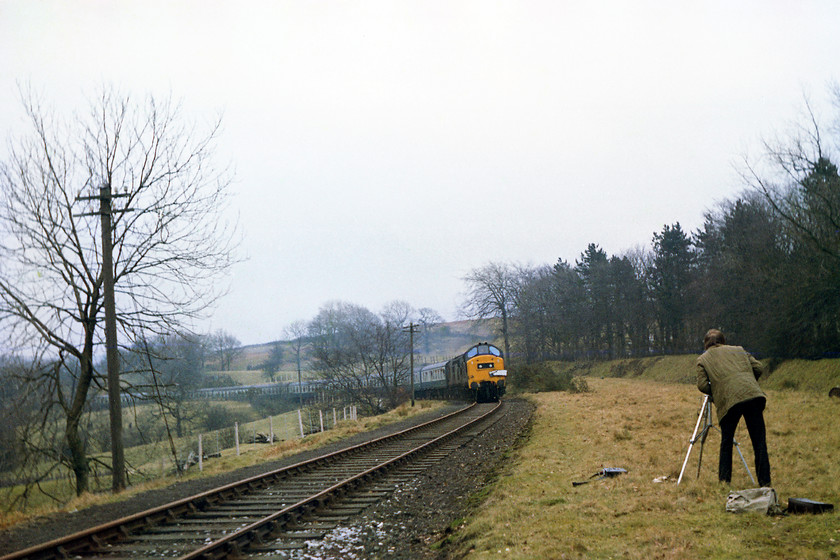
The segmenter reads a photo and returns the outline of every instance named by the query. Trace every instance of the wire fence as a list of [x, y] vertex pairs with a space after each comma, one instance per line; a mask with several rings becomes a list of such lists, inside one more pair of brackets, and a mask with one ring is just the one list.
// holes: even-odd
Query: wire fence
[[[275, 445], [332, 429], [340, 422], [358, 419], [356, 406], [327, 408], [304, 408], [241, 424], [237, 422], [224, 428], [210, 431], [202, 431], [181, 437], [173, 438], [172, 443], [166, 438], [124, 449], [129, 483], [134, 484], [157, 479], [195, 468], [203, 470], [205, 462], [222, 457], [238, 456], [269, 445]], [[48, 483], [52, 494], [61, 495], [72, 493], [74, 485], [74, 474], [67, 466], [43, 463], [40, 472], [27, 474], [7, 472], [0, 478], [0, 486], [5, 487], [4, 492], [14, 494], [25, 491], [24, 486], [38, 480], [39, 488]], [[91, 491], [109, 490], [111, 483], [111, 452], [93, 453], [89, 456]]]
[[[319, 409], [307, 408], [271, 416], [258, 420], [241, 424], [237, 422], [232, 426], [212, 431], [203, 432], [180, 438], [175, 441], [177, 465], [167, 442], [158, 442], [155, 447], [158, 451], [156, 460], [160, 461], [160, 476], [166, 476], [177, 470], [185, 470], [197, 466], [202, 471], [204, 461], [227, 455], [240, 455], [255, 448], [303, 438], [311, 434], [323, 432], [334, 428], [339, 422], [347, 420], [357, 420], [357, 409], [353, 405], [340, 408]], [[144, 478], [148, 478], [152, 472], [147, 453], [143, 469], [138, 469], [137, 474]], [[130, 450], [126, 450], [127, 458]]]

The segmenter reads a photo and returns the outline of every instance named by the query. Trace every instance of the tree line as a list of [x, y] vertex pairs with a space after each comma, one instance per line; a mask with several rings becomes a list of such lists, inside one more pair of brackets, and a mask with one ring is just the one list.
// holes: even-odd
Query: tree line
[[[491, 263], [470, 272], [464, 279], [469, 288], [464, 310], [472, 317], [494, 317], [514, 359], [530, 363], [546, 359], [617, 358], [699, 351], [703, 334], [711, 326], [724, 330], [730, 339], [764, 357], [809, 358], [836, 356], [840, 348], [840, 178], [837, 165], [840, 142], [840, 115], [828, 125], [822, 125], [806, 99], [804, 121], [783, 138], [763, 143], [763, 157], [756, 161], [745, 158], [741, 172], [746, 187], [738, 196], [718, 202], [705, 212], [703, 224], [694, 232], [686, 232], [679, 223], [667, 224], [652, 236], [650, 246], [611, 255], [592, 242], [572, 264], [562, 259], [551, 265], [527, 267], [508, 263]], [[833, 88], [832, 97], [840, 110], [840, 90]]]

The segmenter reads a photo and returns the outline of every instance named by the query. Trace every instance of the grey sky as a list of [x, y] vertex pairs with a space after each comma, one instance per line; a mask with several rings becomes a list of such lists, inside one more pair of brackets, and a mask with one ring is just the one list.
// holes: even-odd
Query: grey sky
[[377, 310], [397, 298], [455, 319], [465, 272], [494, 260], [543, 265], [561, 258], [573, 262], [591, 241], [613, 254], [649, 243], [653, 232], [678, 221], [690, 232], [700, 225], [704, 210], [743, 188], [733, 166], [745, 153], [758, 151], [758, 140], [794, 118], [805, 90], [821, 102], [828, 82], [838, 77], [840, 3], [833, 1], [548, 1], [544, 2], [372, 1], [14, 1], [0, 0], [0, 129], [13, 135], [23, 119], [17, 82], [29, 83], [62, 109], [78, 107], [104, 83], [135, 94], [171, 94], [200, 119], [224, 115], [217, 164], [236, 168], [234, 211], [238, 212], [247, 260], [236, 267], [231, 290], [206, 325], [206, 330], [225, 328], [247, 344], [275, 340], [292, 320], [312, 318], [327, 300], [344, 300]]

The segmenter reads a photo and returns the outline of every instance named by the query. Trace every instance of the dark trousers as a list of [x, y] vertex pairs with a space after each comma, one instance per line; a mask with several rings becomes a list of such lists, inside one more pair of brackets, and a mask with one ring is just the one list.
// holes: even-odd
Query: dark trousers
[[763, 415], [766, 400], [762, 397], [735, 404], [720, 421], [720, 428], [722, 433], [719, 462], [719, 480], [727, 483], [731, 481], [733, 444], [735, 431], [741, 417], [744, 418], [755, 454], [755, 467], [759, 485], [763, 487], [771, 485], [770, 467], [766, 441], [766, 430]]

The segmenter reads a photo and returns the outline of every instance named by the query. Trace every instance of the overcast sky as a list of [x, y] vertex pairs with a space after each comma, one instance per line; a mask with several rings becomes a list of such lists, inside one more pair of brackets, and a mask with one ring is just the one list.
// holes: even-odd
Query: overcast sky
[[575, 260], [590, 242], [615, 255], [650, 242], [653, 232], [679, 221], [688, 232], [700, 226], [704, 210], [743, 189], [734, 167], [745, 154], [758, 151], [759, 141], [795, 117], [805, 91], [821, 101], [831, 80], [840, 79], [840, 1], [820, 1], [471, 1], [151, 1], [0, 0], [0, 131], [13, 136], [23, 120], [18, 83], [29, 83], [59, 108], [77, 108], [104, 83], [136, 95], [172, 95], [193, 113], [223, 119], [216, 164], [236, 168], [233, 209], [242, 228], [244, 261], [235, 267], [230, 289], [203, 330], [226, 329], [247, 344], [277, 340], [291, 321], [312, 319], [325, 302], [341, 299], [377, 311], [394, 299], [434, 309], [448, 320], [456, 319], [466, 272], [492, 261], [538, 265]]

